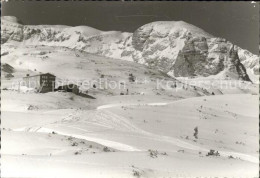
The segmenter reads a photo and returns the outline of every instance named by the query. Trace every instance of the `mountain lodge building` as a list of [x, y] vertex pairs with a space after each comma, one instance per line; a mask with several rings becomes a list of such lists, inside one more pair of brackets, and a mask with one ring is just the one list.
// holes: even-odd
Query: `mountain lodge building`
[[25, 86], [29, 88], [33, 88], [37, 90], [37, 92], [42, 93], [44, 93], [54, 91], [55, 85], [56, 76], [53, 75], [49, 73], [43, 73], [45, 74], [41, 74], [30, 76], [28, 73], [26, 77], [23, 77], [23, 79]]

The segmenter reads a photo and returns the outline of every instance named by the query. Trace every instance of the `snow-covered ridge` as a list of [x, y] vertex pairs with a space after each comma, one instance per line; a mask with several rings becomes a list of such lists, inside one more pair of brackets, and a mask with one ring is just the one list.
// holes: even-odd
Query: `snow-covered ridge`
[[13, 16], [2, 16], [1, 19], [1, 21], [8, 21], [10, 23], [20, 23], [18, 19], [19, 18], [17, 18]]
[[[174, 74], [176, 76], [201, 76], [206, 77], [212, 75], [216, 75], [224, 71], [229, 71], [230, 65], [237, 66], [240, 62], [246, 69], [242, 73], [249, 76], [252, 82], [258, 81], [259, 75], [259, 57], [235, 45], [235, 49], [238, 55], [237, 59], [230, 63], [229, 51], [234, 44], [222, 38], [216, 38], [203, 30], [195, 26], [182, 21], [160, 21], [147, 24], [137, 29], [134, 33], [130, 33], [115, 31], [104, 32], [87, 26], [81, 26], [73, 27], [61, 25], [25, 25], [19, 24], [19, 20], [14, 17], [6, 16], [1, 18], [1, 23], [2, 27], [1, 32], [1, 43], [16, 41], [21, 42], [25, 45], [35, 45], [62, 46], [108, 57], [116, 58], [141, 63], [165, 72]], [[245, 80], [240, 71], [231, 70], [231, 74], [226, 74], [222, 75], [224, 79], [232, 78]], [[191, 59], [192, 63], [188, 63]], [[242, 69], [244, 67], [236, 67]], [[186, 57], [188, 60], [184, 60]]]

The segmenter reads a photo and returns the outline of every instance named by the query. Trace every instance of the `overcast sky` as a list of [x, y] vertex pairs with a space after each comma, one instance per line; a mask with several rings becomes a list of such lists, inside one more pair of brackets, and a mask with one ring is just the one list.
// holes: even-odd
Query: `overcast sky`
[[74, 26], [85, 25], [93, 27], [102, 30], [115, 30], [132, 32], [144, 24], [154, 21], [176, 21], [181, 20], [190, 23], [203, 29], [214, 36], [223, 37], [243, 48], [247, 49], [256, 54], [258, 53], [259, 35], [259, 8], [258, 4], [249, 2], [171, 2], [167, 1], [163, 2], [133, 2], [83, 1], [78, 1], [74, 2], [68, 1], [12, 1], [8, 2], [2, 2], [2, 15], [6, 15], [15, 16], [21, 20], [24, 24], [36, 25], [41, 24], [57, 24]]

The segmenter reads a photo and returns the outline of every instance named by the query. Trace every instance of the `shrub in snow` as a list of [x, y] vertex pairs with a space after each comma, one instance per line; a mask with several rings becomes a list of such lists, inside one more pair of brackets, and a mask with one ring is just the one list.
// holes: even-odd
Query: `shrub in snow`
[[81, 154], [81, 153], [77, 151], [73, 154], [77, 155]]
[[130, 73], [128, 78], [129, 80], [129, 82], [135, 82], [135, 78], [133, 74], [131, 73]]
[[73, 146], [78, 146], [78, 143], [76, 142], [74, 142], [70, 145]]
[[234, 159], [235, 158], [231, 155], [227, 157], [230, 159]]
[[194, 130], [194, 134], [193, 134], [196, 139], [198, 139], [198, 127], [195, 127]]
[[37, 106], [29, 105], [27, 108], [27, 110], [38, 110], [38, 107]]
[[149, 152], [150, 157], [155, 158], [157, 158], [158, 152], [157, 150], [149, 150], [151, 149], [148, 150]]
[[207, 154], [206, 156], [220, 156], [219, 152], [214, 150], [210, 150]]
[[236, 141], [235, 143], [237, 144], [244, 145], [245, 145], [245, 143]]
[[72, 137], [68, 137], [68, 140], [72, 140], [74, 138]]
[[38, 54], [40, 55], [44, 55], [48, 53], [43, 51], [42, 51]]
[[161, 153], [161, 155], [168, 155], [166, 154], [168, 153], [165, 152]]
[[184, 153], [184, 150], [178, 150], [178, 152], [180, 152]]
[[139, 178], [141, 175], [141, 173], [139, 171], [135, 170], [133, 170], [133, 176], [134, 176]]
[[110, 152], [111, 151], [108, 147], [104, 147], [103, 150], [105, 152]]

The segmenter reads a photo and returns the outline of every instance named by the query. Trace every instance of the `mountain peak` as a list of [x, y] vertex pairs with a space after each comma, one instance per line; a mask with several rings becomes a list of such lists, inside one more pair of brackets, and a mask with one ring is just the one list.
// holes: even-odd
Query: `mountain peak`
[[195, 26], [186, 22], [182, 21], [157, 21], [145, 25], [140, 28], [151, 28], [155, 31], [159, 31], [163, 33], [163, 32], [168, 33], [172, 33], [176, 32], [187, 31], [193, 34], [194, 35], [202, 36], [210, 38], [213, 37], [213, 36], [203, 30], [202, 29]]
[[7, 21], [13, 23], [23, 24], [21, 20], [14, 16], [2, 16], [1, 19], [1, 21]]

